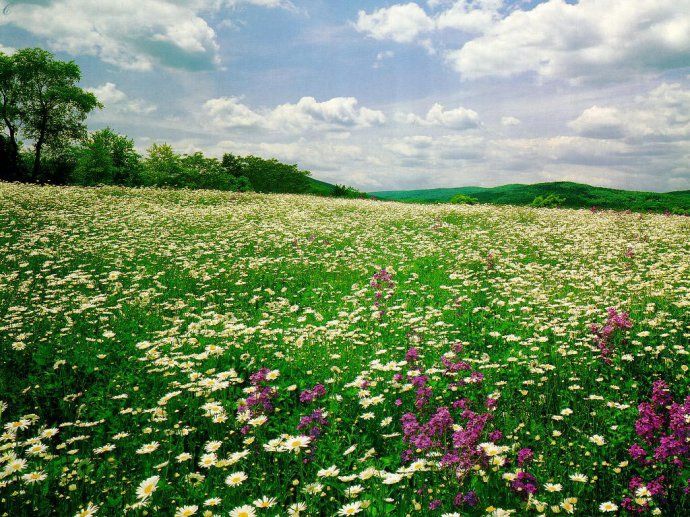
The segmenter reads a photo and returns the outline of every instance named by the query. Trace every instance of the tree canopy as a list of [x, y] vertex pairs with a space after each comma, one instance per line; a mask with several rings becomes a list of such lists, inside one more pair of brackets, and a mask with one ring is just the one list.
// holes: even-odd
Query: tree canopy
[[0, 53], [0, 94], [2, 98], [2, 114], [8, 141], [9, 158], [13, 175], [19, 162], [19, 133], [33, 142], [32, 178], [36, 181], [41, 181], [41, 157], [45, 148], [57, 149], [85, 136], [87, 131], [85, 120], [90, 112], [101, 106], [94, 94], [86, 91], [77, 85], [81, 78], [81, 71], [75, 63], [56, 60], [51, 53], [39, 48], [26, 48], [18, 51], [10, 56]]

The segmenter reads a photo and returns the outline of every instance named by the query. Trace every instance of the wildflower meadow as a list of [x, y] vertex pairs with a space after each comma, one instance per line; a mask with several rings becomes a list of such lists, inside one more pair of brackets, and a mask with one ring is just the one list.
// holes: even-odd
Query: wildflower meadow
[[483, 205], [420, 205], [293, 195], [141, 189], [31, 186], [5, 183], [0, 186], [0, 515], [112, 516], [117, 515], [221, 516], [418, 515], [688, 515], [690, 511], [690, 312], [690, 218], [670, 215]]

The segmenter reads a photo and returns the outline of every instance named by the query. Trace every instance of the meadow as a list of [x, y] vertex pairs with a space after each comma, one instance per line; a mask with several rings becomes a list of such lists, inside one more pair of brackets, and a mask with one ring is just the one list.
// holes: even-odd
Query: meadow
[[286, 515], [465, 515], [640, 514], [687, 515], [690, 511], [690, 398], [688, 364], [690, 341], [690, 218], [606, 211], [496, 206], [423, 205], [291, 195], [119, 188], [45, 187], [0, 183], [0, 515], [227, 515], [238, 517]]

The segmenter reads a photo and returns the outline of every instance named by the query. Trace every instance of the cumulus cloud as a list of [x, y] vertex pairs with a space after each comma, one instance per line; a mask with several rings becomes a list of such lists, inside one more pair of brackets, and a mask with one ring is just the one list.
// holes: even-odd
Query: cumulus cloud
[[463, 130], [476, 128], [480, 126], [480, 122], [478, 114], [473, 110], [462, 107], [446, 110], [443, 105], [439, 103], [435, 103], [423, 118], [414, 114], [403, 115], [402, 119], [409, 123], [425, 126], [439, 126], [459, 130]]
[[285, 7], [288, 3], [275, 0], [193, 0], [186, 2], [175, 0], [119, 0], [115, 2], [99, 0], [53, 0], [35, 1], [22, 0], [12, 2], [8, 7], [4, 16], [0, 16], [0, 25], [14, 25], [46, 40], [51, 49], [77, 55], [88, 55], [97, 56], [105, 62], [130, 70], [149, 70], [156, 64], [178, 69], [197, 70], [214, 68], [220, 63], [219, 48], [215, 32], [203, 17], [204, 13], [218, 9], [226, 5], [249, 3], [266, 7]]
[[215, 154], [221, 154], [227, 152], [243, 155], [250, 154], [267, 157], [273, 157], [288, 163], [296, 163], [302, 168], [321, 172], [334, 171], [342, 171], [343, 167], [350, 166], [360, 160], [363, 154], [362, 148], [357, 145], [336, 143], [327, 141], [315, 141], [301, 138], [296, 141], [290, 142], [240, 142], [232, 140], [223, 140], [217, 143], [214, 147]]
[[467, 79], [488, 76], [508, 76], [529, 72], [545, 78], [588, 79], [614, 79], [640, 73], [690, 65], [690, 0], [582, 0], [576, 4], [569, 4], [562, 0], [552, 0], [539, 4], [529, 11], [515, 10], [492, 26], [485, 34], [468, 42], [458, 50], [449, 51], [446, 55], [448, 62]]
[[451, 1], [445, 1], [429, 2], [430, 7], [445, 6], [443, 10], [435, 14], [428, 14], [419, 4], [411, 2], [378, 9], [370, 13], [360, 10], [355, 25], [356, 30], [378, 40], [389, 40], [399, 43], [406, 43], [417, 42], [433, 54], [433, 44], [429, 38], [422, 39], [421, 36], [445, 29], [454, 29], [469, 33], [482, 33], [489, 29], [500, 17], [499, 11], [503, 6], [503, 0], [457, 0]]
[[128, 113], [132, 114], [145, 115], [156, 111], [157, 107], [153, 104], [141, 99], [131, 99], [113, 83], [109, 82], [97, 87], [85, 88], [95, 95], [104, 106], [105, 110], [111, 112]]
[[451, 6], [439, 14], [436, 18], [436, 24], [439, 29], [456, 29], [468, 33], [483, 33], [493, 26], [501, 18], [500, 11], [503, 7], [503, 0], [460, 0], [458, 1], [453, 1]]
[[632, 106], [593, 106], [585, 110], [575, 119], [567, 125], [580, 135], [596, 138], [613, 139], [623, 138], [672, 141], [690, 139], [690, 90], [677, 83], [663, 83], [644, 96], [638, 96]]
[[358, 106], [358, 100], [353, 97], [338, 97], [321, 102], [312, 97], [303, 97], [296, 103], [286, 103], [269, 110], [256, 111], [247, 106], [238, 97], [221, 97], [206, 101], [203, 108], [215, 126], [222, 128], [247, 128], [251, 127], [295, 133], [312, 130], [345, 130], [349, 128], [359, 128], [385, 124], [386, 116], [380, 111]]
[[390, 40], [400, 43], [409, 43], [415, 41], [420, 34], [431, 31], [435, 28], [435, 22], [418, 4], [411, 2], [404, 4], [397, 4], [390, 7], [379, 9], [369, 14], [364, 11], [359, 11], [355, 26], [358, 31], [378, 40]]

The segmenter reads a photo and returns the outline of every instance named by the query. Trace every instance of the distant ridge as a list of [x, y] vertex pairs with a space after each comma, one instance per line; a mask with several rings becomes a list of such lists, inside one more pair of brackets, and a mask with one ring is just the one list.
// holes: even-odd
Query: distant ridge
[[379, 199], [423, 203], [447, 203], [457, 194], [463, 194], [475, 198], [481, 203], [504, 205], [530, 205], [535, 197], [555, 194], [566, 199], [562, 206], [572, 208], [585, 208], [596, 207], [607, 209], [662, 212], [667, 210], [674, 213], [690, 214], [690, 190], [662, 193], [613, 189], [572, 182], [548, 182], [532, 184], [510, 184], [491, 188], [479, 187], [468, 187], [369, 192], [371, 196]]

